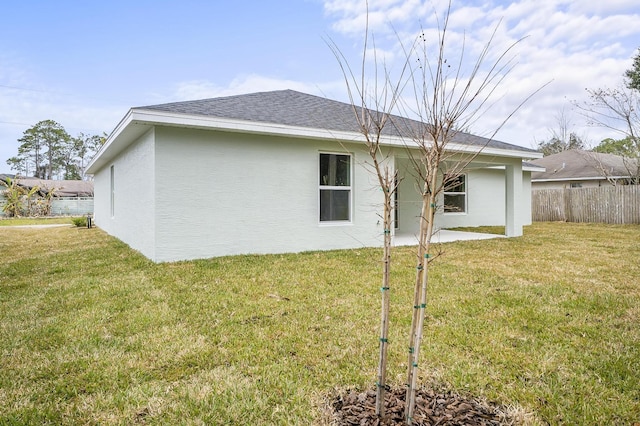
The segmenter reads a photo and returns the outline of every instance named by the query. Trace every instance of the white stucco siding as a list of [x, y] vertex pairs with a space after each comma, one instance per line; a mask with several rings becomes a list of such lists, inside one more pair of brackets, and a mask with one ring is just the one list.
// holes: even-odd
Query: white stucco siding
[[[466, 178], [466, 193], [467, 211], [463, 213], [442, 213], [443, 194], [439, 194], [438, 201], [439, 208], [435, 220], [436, 228], [450, 228], [455, 227], [505, 225], [505, 177], [504, 170], [488, 169], [476, 169], [465, 172]], [[421, 186], [413, 175], [412, 166], [407, 159], [398, 159], [398, 166], [402, 179], [399, 187], [398, 214], [398, 223], [397, 234], [416, 235], [419, 231], [419, 223], [418, 219], [422, 205], [420, 190]]]
[[[436, 227], [443, 228], [486, 226], [500, 226], [505, 224], [505, 177], [504, 170], [481, 169], [479, 170], [471, 170], [466, 173], [466, 185], [467, 211], [463, 213], [440, 213], [436, 219]], [[443, 205], [443, 198], [441, 194], [439, 205]]]
[[[156, 134], [156, 254], [155, 261], [165, 261], [253, 253], [274, 253], [357, 247], [377, 245], [381, 240], [382, 227], [378, 225], [377, 207], [381, 193], [374, 190], [370, 174], [360, 166], [363, 154], [356, 145], [344, 147], [337, 143], [165, 127], [156, 127]], [[351, 224], [327, 224], [319, 222], [319, 152], [348, 153], [353, 154], [352, 219]]]
[[531, 171], [523, 171], [523, 197], [524, 201], [523, 212], [523, 225], [532, 225], [532, 196]]
[[[104, 230], [109, 233], [109, 224], [107, 220], [110, 215], [109, 195], [110, 191], [110, 174], [109, 167], [105, 167], [94, 174], [94, 224], [98, 225]], [[104, 227], [102, 221], [103, 217], [104, 219]]]
[[396, 164], [400, 181], [398, 187], [397, 210], [397, 222], [395, 232], [396, 234], [411, 235], [417, 235], [419, 232], [419, 220], [422, 204], [422, 198], [420, 193], [422, 186], [412, 169], [413, 166], [408, 159], [398, 158]]
[[[118, 238], [151, 259], [155, 259], [155, 252], [154, 193], [155, 189], [154, 174], [154, 131], [150, 130], [134, 142], [124, 151], [95, 174], [94, 179], [95, 205], [94, 205], [96, 225], [112, 235]], [[111, 195], [111, 179], [113, 165], [113, 202]]]
[[[435, 220], [436, 228], [444, 228], [486, 226], [504, 226], [506, 221], [506, 178], [504, 168], [476, 168], [472, 166], [466, 173], [466, 213], [444, 213], [442, 209], [444, 198], [440, 193], [438, 204], [440, 207]], [[419, 230], [418, 217], [420, 213], [421, 205], [420, 187], [412, 171], [412, 166], [408, 160], [399, 157], [396, 161], [399, 173], [402, 179], [399, 186], [398, 219], [399, 225], [395, 233], [402, 235], [416, 235]], [[522, 189], [522, 208], [518, 210], [523, 215], [521, 219], [523, 224], [531, 224], [531, 195], [530, 172], [523, 172]]]

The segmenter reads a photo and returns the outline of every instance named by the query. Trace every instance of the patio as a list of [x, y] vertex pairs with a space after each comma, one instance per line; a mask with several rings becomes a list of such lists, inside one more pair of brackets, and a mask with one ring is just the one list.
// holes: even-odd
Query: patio
[[[454, 231], [442, 229], [433, 234], [432, 243], [444, 243], [456, 241], [477, 240], [500, 238], [506, 238], [505, 235], [492, 234], [458, 231]], [[409, 246], [418, 244], [416, 235], [411, 235], [402, 234], [398, 235], [394, 235], [392, 242], [394, 246]]]

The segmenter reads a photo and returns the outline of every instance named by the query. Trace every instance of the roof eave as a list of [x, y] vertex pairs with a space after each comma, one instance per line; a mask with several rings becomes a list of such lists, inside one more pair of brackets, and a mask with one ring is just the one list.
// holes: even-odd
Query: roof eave
[[129, 143], [128, 138], [123, 137], [125, 129], [129, 128], [133, 120], [133, 109], [130, 109], [107, 138], [105, 142], [96, 154], [90, 161], [85, 170], [85, 174], [93, 174], [101, 168], [121, 150], [117, 148], [124, 148]]
[[534, 179], [532, 178], [531, 182], [551, 182], [572, 181], [587, 181], [596, 180], [619, 179], [629, 179], [629, 176], [610, 176], [606, 177], [602, 176], [596, 176], [594, 177], [577, 177], [555, 178], [540, 178]]
[[[292, 137], [309, 139], [336, 140], [359, 143], [366, 141], [361, 133], [354, 132], [303, 127], [264, 122], [251, 121], [201, 115], [184, 114], [139, 108], [131, 108], [118, 124], [95, 157], [91, 160], [85, 172], [92, 175], [103, 167], [130, 143], [155, 125], [174, 126], [199, 129], [213, 129], [222, 131]], [[476, 153], [480, 151], [484, 154], [504, 157], [528, 159], [542, 157], [541, 153], [514, 149], [504, 149], [478, 145], [470, 145], [455, 143], [449, 143], [447, 151], [463, 153]], [[382, 136], [381, 145], [417, 148], [417, 144], [410, 139], [394, 136]]]

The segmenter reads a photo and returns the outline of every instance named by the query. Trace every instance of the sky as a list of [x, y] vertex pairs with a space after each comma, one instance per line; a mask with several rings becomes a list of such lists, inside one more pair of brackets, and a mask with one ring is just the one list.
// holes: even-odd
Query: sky
[[[63, 125], [70, 135], [110, 133], [131, 107], [273, 90], [291, 89], [348, 102], [342, 71], [327, 42], [335, 43], [354, 69], [360, 66], [366, 18], [379, 55], [391, 70], [400, 68], [403, 57], [398, 41], [409, 45], [421, 30], [431, 37], [444, 16], [445, 0], [368, 0], [368, 14], [365, 0], [161, 0], [111, 1], [28, 0], [4, 3], [0, 17], [0, 173], [10, 173], [6, 160], [16, 155], [22, 133], [41, 120], [52, 119]], [[589, 126], [572, 104], [587, 101], [587, 89], [614, 88], [624, 83], [623, 75], [640, 47], [640, 4], [635, 0], [521, 0], [517, 1], [481, 0], [452, 1], [447, 40], [453, 58], [465, 42], [464, 66], [470, 67], [495, 29], [491, 54], [498, 54], [521, 38], [508, 53], [514, 66], [502, 82], [490, 109], [468, 130], [483, 136], [491, 134], [524, 99], [544, 86], [534, 97], [527, 101], [494, 137], [499, 140], [530, 148], [550, 138], [553, 130], [558, 128], [558, 117], [563, 113], [570, 128], [593, 146], [606, 137], [617, 137], [609, 131]]]

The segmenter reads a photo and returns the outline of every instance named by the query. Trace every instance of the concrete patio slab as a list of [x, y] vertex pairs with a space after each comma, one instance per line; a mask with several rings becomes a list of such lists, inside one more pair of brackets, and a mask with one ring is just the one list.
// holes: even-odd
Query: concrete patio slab
[[[499, 238], [506, 238], [506, 235], [489, 234], [472, 232], [454, 231], [442, 229], [433, 234], [432, 243], [444, 243], [456, 241], [479, 240]], [[410, 246], [418, 244], [418, 240], [416, 235], [401, 235], [403, 234], [393, 236], [392, 244], [395, 246]]]

